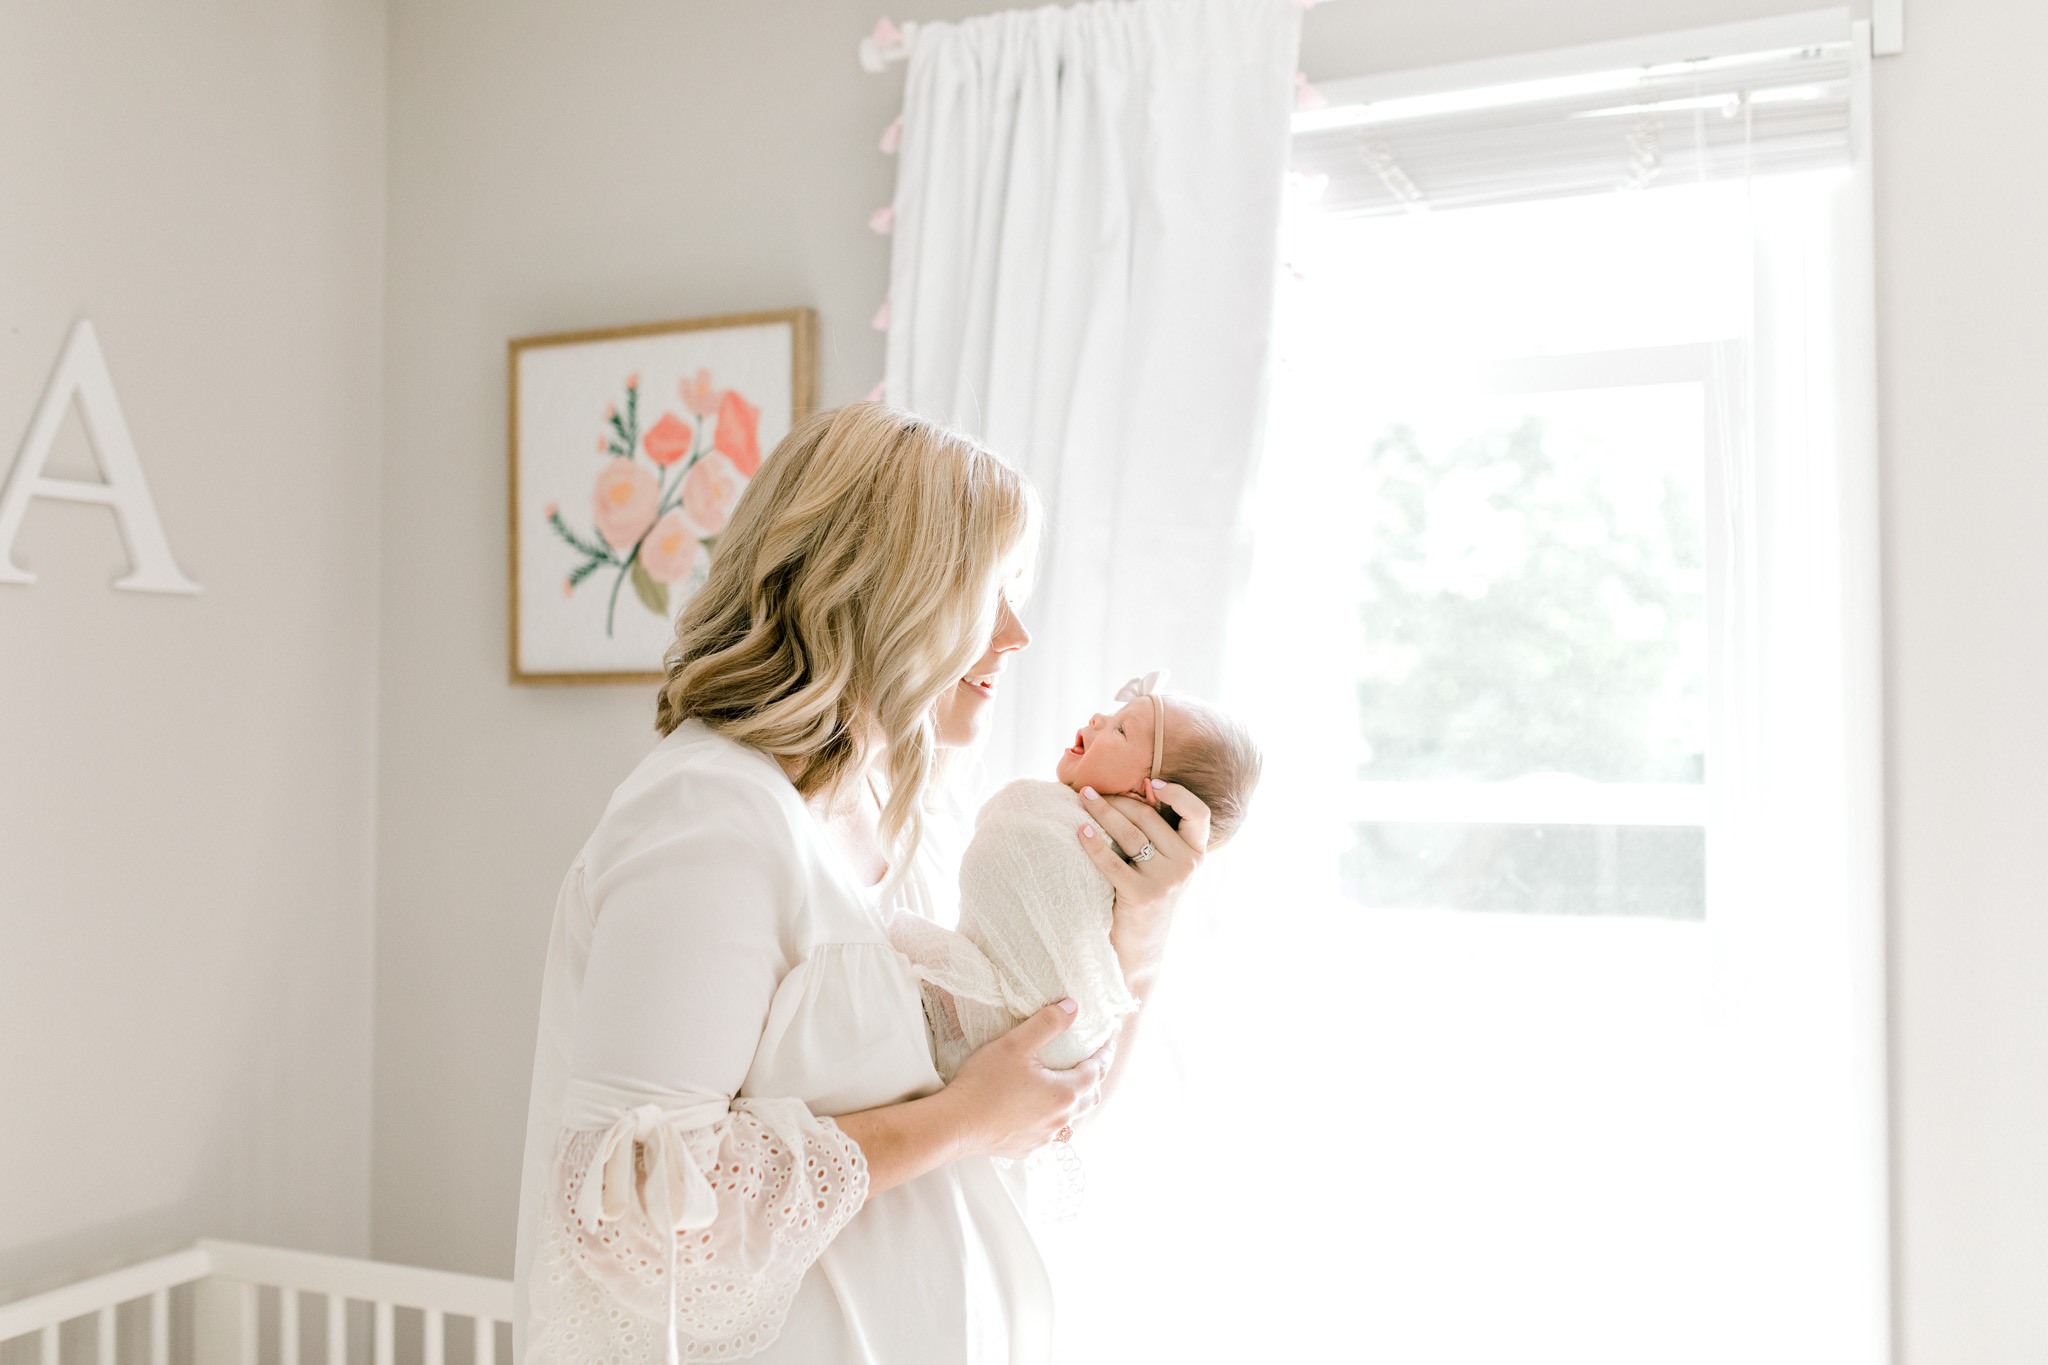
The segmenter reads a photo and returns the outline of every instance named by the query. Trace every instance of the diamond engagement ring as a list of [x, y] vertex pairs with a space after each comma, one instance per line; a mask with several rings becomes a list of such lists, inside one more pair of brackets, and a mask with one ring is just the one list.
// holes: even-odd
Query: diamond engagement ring
[[1131, 855], [1130, 862], [1139, 863], [1147, 860], [1155, 856], [1156, 850], [1151, 842], [1146, 842], [1143, 847]]
[[1056, 1142], [1064, 1143], [1070, 1140], [1072, 1136], [1072, 1130], [1071, 1125], [1064, 1125], [1055, 1138]]

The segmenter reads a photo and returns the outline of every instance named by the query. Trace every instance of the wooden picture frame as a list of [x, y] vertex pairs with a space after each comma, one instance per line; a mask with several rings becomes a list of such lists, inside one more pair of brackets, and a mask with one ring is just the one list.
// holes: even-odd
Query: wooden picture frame
[[566, 685], [658, 683], [675, 613], [697, 587], [736, 497], [791, 426], [816, 407], [816, 313], [793, 308], [515, 338], [508, 342], [508, 676], [513, 684]]

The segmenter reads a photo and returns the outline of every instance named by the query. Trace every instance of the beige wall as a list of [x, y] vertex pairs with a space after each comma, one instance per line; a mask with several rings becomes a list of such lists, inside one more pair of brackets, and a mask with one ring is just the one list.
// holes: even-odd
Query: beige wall
[[[0, 588], [0, 1298], [208, 1233], [355, 1252], [368, 1248], [374, 717], [382, 251], [383, 13], [371, 0], [219, 0], [170, 6], [19, 0], [0, 7], [0, 471], [11, 463], [68, 329], [80, 315], [94, 321], [175, 553], [205, 594], [185, 599], [110, 591], [124, 554], [107, 510], [36, 502], [16, 552], [41, 582]], [[50, 472], [91, 475], [90, 456], [74, 414]]]
[[1885, 502], [1893, 985], [1894, 1170], [1903, 1358], [1914, 1365], [2048, 1361], [2048, 899], [2041, 858], [2048, 821], [2048, 537], [2041, 529], [2048, 498], [2048, 192], [2029, 157], [2013, 158], [1996, 129], [2038, 127], [2039, 60], [2048, 50], [2048, 9], [1991, 0], [1919, 0], [1909, 6], [1908, 52], [1876, 63], [1877, 231]]

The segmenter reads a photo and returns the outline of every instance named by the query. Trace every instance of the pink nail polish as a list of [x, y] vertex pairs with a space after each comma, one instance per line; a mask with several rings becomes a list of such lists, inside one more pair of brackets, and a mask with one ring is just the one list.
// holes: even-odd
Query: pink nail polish
[[1059, 1006], [1063, 1012], [1071, 1015], [1077, 1012], [1078, 1006], [1077, 1002], [1070, 997], [1059, 1002]]
[[1152, 779], [1150, 784], [1154, 790], [1163, 790], [1166, 784], [1163, 780], [1156, 779]]
[[1091, 839], [1096, 836], [1096, 828], [1090, 823], [1084, 823], [1081, 830], [1084, 837]]
[[1092, 786], [1085, 785], [1081, 790], [1081, 794], [1084, 799], [1091, 800], [1099, 799], [1098, 794]]

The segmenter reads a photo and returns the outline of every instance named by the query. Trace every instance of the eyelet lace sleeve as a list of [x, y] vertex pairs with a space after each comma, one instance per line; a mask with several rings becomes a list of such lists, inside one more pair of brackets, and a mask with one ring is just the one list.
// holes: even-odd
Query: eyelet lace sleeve
[[651, 1104], [627, 1111], [607, 1129], [570, 1129], [557, 1140], [531, 1291], [528, 1365], [745, 1359], [774, 1340], [806, 1270], [865, 1200], [868, 1174], [860, 1148], [829, 1119], [815, 1116], [800, 1102], [742, 1100], [721, 1115], [722, 1105], [667, 1109]]

